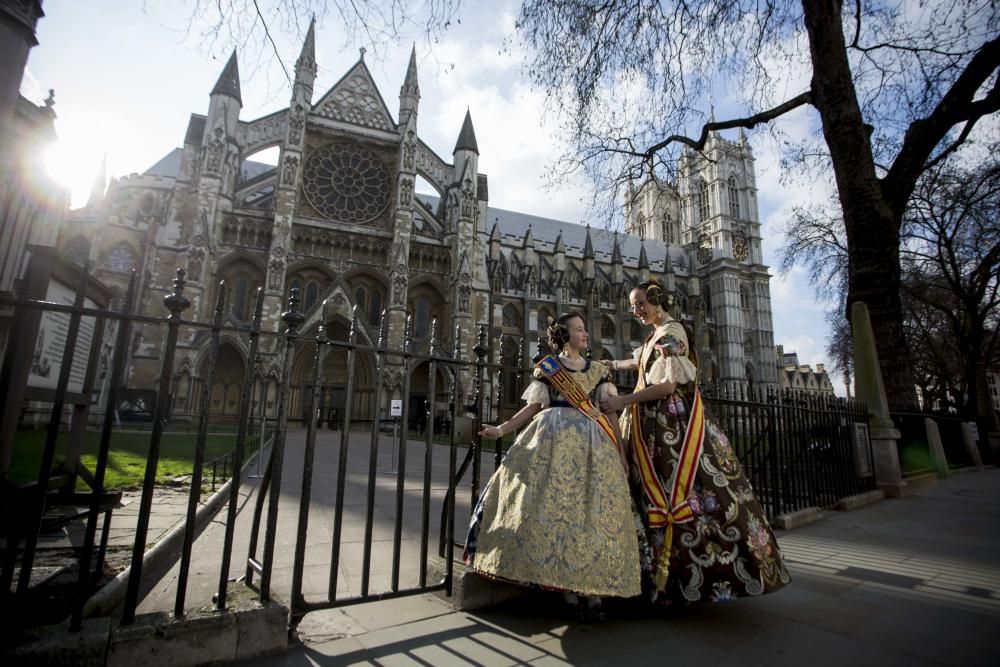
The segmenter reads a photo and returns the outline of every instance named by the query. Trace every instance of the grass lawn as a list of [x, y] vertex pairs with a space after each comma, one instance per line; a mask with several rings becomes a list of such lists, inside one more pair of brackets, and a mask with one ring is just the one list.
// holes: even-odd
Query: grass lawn
[[[108, 465], [105, 476], [105, 488], [115, 490], [139, 488], [142, 484], [150, 438], [150, 431], [130, 430], [114, 430], [111, 439]], [[165, 433], [161, 439], [159, 460], [156, 480], [161, 481], [192, 473], [196, 438], [196, 433]], [[45, 431], [19, 431], [16, 436], [9, 475], [12, 482], [21, 484], [37, 480], [45, 439]], [[207, 434], [204, 458], [207, 462], [234, 449], [236, 438], [234, 433]], [[85, 435], [84, 450], [80, 461], [93, 473], [96, 469], [96, 460], [100, 437], [100, 431], [88, 431]], [[55, 462], [62, 461], [68, 433], [61, 433], [57, 442]]]

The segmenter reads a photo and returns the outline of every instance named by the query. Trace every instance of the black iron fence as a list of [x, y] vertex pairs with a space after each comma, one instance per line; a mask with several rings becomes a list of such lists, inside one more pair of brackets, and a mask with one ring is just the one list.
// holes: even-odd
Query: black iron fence
[[962, 428], [963, 423], [975, 423], [974, 419], [962, 418], [955, 409], [948, 410], [922, 409], [915, 405], [890, 405], [890, 417], [900, 434], [897, 444], [901, 470], [905, 476], [916, 476], [935, 472], [937, 468], [933, 457], [931, 435], [928, 431], [928, 421], [933, 422], [936, 427], [947, 466], [951, 468], [959, 468], [973, 465], [972, 455], [966, 443]]
[[[70, 520], [84, 521], [70, 627], [80, 628], [86, 603], [98, 584], [111, 517], [120, 496], [105, 487], [113, 432], [118, 432], [122, 406], [151, 423], [127, 585], [120, 607], [121, 624], [133, 623], [143, 590], [143, 573], [158, 465], [170, 415], [195, 420], [191, 482], [184, 521], [174, 608], [176, 617], [184, 614], [202, 488], [206, 474], [217, 479], [227, 472], [225, 531], [214, 603], [219, 610], [227, 606], [241, 490], [253, 465], [260, 474], [249, 530], [245, 572], [235, 569], [264, 601], [272, 597], [282, 486], [299, 492], [291, 576], [291, 624], [309, 611], [436, 590], [451, 591], [456, 524], [456, 491], [460, 481], [469, 476], [469, 507], [475, 506], [482, 484], [483, 455], [491, 457], [494, 469], [502, 460], [504, 443], [497, 440], [488, 452], [475, 434], [482, 421], [495, 422], [517, 400], [513, 388], [526, 386], [532, 369], [523, 339], [516, 351], [517, 364], [492, 349], [490, 331], [482, 324], [472, 350], [462, 351], [458, 329], [446, 343], [433, 322], [425, 349], [415, 350], [409, 317], [384, 315], [374, 338], [362, 338], [357, 314], [333, 336], [327, 319], [314, 330], [300, 331], [304, 321], [294, 289], [278, 333], [263, 330], [264, 293], [259, 289], [250, 321], [239, 323], [227, 317], [225, 284], [219, 284], [211, 324], [182, 318], [191, 303], [184, 294], [184, 272], [179, 269], [173, 291], [164, 298], [167, 318], [137, 314], [135, 277], [120, 308], [89, 308], [80, 294], [73, 305], [26, 298], [0, 297], [0, 305], [16, 309], [16, 318], [39, 311], [61, 315], [67, 324], [58, 381], [48, 404], [48, 428], [35, 481], [22, 486], [3, 481], [4, 536], [0, 604], [10, 611], [29, 593], [40, 529], [57, 505], [82, 507]], [[862, 431], [868, 416], [859, 404], [787, 394], [749, 394], [708, 386], [704, 391], [710, 415], [730, 437], [769, 516], [810, 506], [830, 506], [840, 498], [873, 488], [870, 451]], [[77, 463], [67, 481], [55, 465], [59, 431], [81, 434], [94, 416], [75, 411], [68, 419], [64, 406], [81, 319], [116, 324], [101, 405], [97, 454], [92, 471]], [[333, 489], [332, 513], [321, 516], [330, 529], [329, 558], [323, 560], [325, 587], [305, 586], [310, 527], [318, 520], [312, 506], [317, 451], [336, 472], [322, 482]], [[364, 502], [355, 504], [364, 533], [358, 582], [346, 592], [341, 585], [346, 495], [352, 484]], [[378, 511], [391, 516], [391, 558], [387, 581], [377, 585], [373, 579], [373, 541]], [[157, 386], [122, 390], [128, 366], [139, 352], [158, 361]], [[304, 414], [306, 430], [302, 444], [300, 481], [285, 473], [289, 418]], [[214, 414], [237, 424], [232, 449], [213, 462], [205, 453]], [[241, 381], [223, 386], [216, 380], [233, 361], [220, 360], [224, 340], [241, 342]], [[202, 347], [196, 382], [174, 363], [182, 336], [189, 350], [194, 341]], [[380, 450], [387, 430], [392, 433], [393, 484], [379, 484]], [[12, 340], [3, 365], [7, 380], [32, 342]], [[155, 332], [156, 349], [143, 349], [134, 334], [139, 326]], [[334, 356], [343, 384], [333, 385], [321, 376]], [[436, 531], [442, 563], [431, 568], [429, 543]], [[402, 346], [391, 346], [388, 335], [391, 318], [402, 331]], [[403, 581], [404, 563], [417, 562], [415, 581]], [[268, 370], [259, 361], [265, 348], [276, 364]], [[419, 375], [425, 380], [418, 392], [411, 382]], [[412, 439], [409, 426], [416, 425], [421, 438]], [[359, 456], [368, 461], [352, 468]]]
[[[385, 314], [376, 345], [364, 344], [356, 334], [357, 316], [345, 340], [330, 340], [322, 326], [307, 338], [298, 330], [303, 318], [294, 289], [279, 333], [262, 330], [264, 294], [258, 290], [253, 319], [241, 325], [226, 321], [226, 288], [220, 283], [211, 324], [181, 318], [191, 302], [184, 296], [184, 272], [179, 269], [173, 291], [163, 300], [169, 315], [165, 318], [136, 314], [136, 280], [133, 276], [125, 301], [116, 309], [89, 308], [80, 295], [72, 305], [0, 295], [0, 305], [14, 309], [16, 322], [33, 313], [57, 314], [66, 325], [59, 379], [49, 400], [32, 400], [34, 410], [48, 410], [48, 428], [34, 482], [18, 483], [2, 476], [3, 540], [0, 606], [6, 611], [24, 609], [38, 578], [33, 579], [40, 531], [52, 525], [58, 507], [65, 521], [85, 522], [82, 540], [76, 545], [78, 580], [68, 605], [72, 629], [80, 628], [87, 602], [101, 582], [110, 522], [122, 493], [105, 488], [113, 434], [121, 432], [122, 389], [127, 367], [136, 351], [136, 328], [161, 330], [158, 383], [155, 390], [129, 390], [130, 414], [149, 413], [152, 417], [126, 588], [119, 606], [121, 624], [131, 624], [148, 583], [143, 576], [161, 447], [170, 422], [168, 416], [178, 401], [176, 357], [182, 332], [186, 341], [200, 336], [204, 344], [198, 396], [189, 397], [197, 427], [190, 437], [193, 461], [180, 555], [174, 613], [183, 616], [203, 483], [229, 475], [224, 536], [214, 606], [226, 608], [241, 484], [264, 461], [247, 556], [246, 581], [265, 600], [270, 598], [288, 420], [293, 360], [307, 348], [312, 350], [313, 405], [317, 405], [318, 377], [325, 356], [335, 350], [347, 353], [346, 400], [338, 421], [340, 448], [328, 597], [306, 601], [301, 588], [318, 420], [307, 420], [291, 600], [293, 623], [309, 610], [434, 590], [451, 590], [452, 562], [447, 558], [441, 576], [427, 574], [435, 441], [448, 440], [448, 472], [433, 482], [444, 489], [434, 494], [445, 518], [437, 527], [443, 540], [454, 540], [455, 429], [476, 413], [476, 403], [465, 405], [461, 375], [474, 376], [476, 363], [461, 360], [458, 346], [447, 351], [433, 332], [428, 353], [414, 354], [407, 318], [404, 349], [389, 350]], [[403, 424], [412, 410], [408, 371], [422, 362], [430, 365], [428, 397], [436, 397], [438, 376], [449, 377], [447, 413], [442, 421], [438, 404], [427, 399], [422, 407], [427, 411], [421, 480], [419, 576], [415, 586], [401, 586], [403, 498], [413, 490], [406, 482], [408, 435], [404, 428], [393, 445], [398, 453], [391, 583], [381, 591], [370, 584], [376, 486], [375, 469], [382, 437], [380, 422], [388, 419], [389, 396], [399, 396]], [[363, 388], [376, 402], [365, 410], [370, 432], [364, 560], [359, 594], [346, 596], [336, 591], [346, 478], [345, 464], [352, 445], [355, 366], [364, 360], [377, 370], [374, 388]], [[58, 461], [57, 440], [67, 433], [86, 433], [96, 415], [64, 410], [82, 319], [118, 325], [115, 341], [107, 356], [110, 368], [98, 415], [99, 439], [95, 463], [88, 469], [77, 455], [67, 476], [67, 463]], [[245, 380], [241, 383], [234, 445], [226, 454], [209, 461], [204, 454], [212, 420], [221, 337], [240, 340], [245, 347]], [[33, 343], [12, 336], [4, 363], [4, 400], [15, 383], [8, 381]], [[261, 373], [259, 352], [266, 337], [282, 372], [268, 377], [271, 391], [254, 400]], [[404, 385], [387, 387], [382, 370], [394, 365]], [[265, 398], [273, 398], [272, 419], [265, 418]], [[8, 615], [15, 626], [31, 620]], [[442, 434], [434, 431], [444, 423], [450, 430]]]
[[[701, 386], [707, 416], [720, 427], [736, 451], [768, 518], [773, 520], [781, 514], [811, 507], [833, 507], [841, 499], [876, 489], [874, 468], [868, 432], [869, 415], [864, 403], [828, 395], [813, 395], [802, 392], [767, 389], [749, 390], [744, 383], [716, 383]], [[479, 414], [484, 414], [484, 421], [495, 423], [516, 412], [519, 395], [506, 388], [527, 386], [534, 365], [525, 359], [530, 353], [534, 362], [549, 351], [541, 340], [530, 347], [526, 339], [520, 338], [510, 345], [511, 335], [498, 332], [492, 340], [480, 339], [481, 352], [493, 360], [486, 364], [484, 375], [488, 380], [487, 398]], [[474, 503], [480, 484], [476, 474], [480, 457], [492, 453], [495, 465], [499, 465], [504, 450], [515, 438], [510, 434], [503, 440], [494, 441], [490, 452], [478, 449], [469, 451], [459, 470], [460, 474], [468, 468], [473, 469], [472, 490]], [[505, 340], [522, 362], [517, 368], [503, 362], [500, 352]], [[619, 373], [619, 380], [635, 380], [635, 371]], [[619, 394], [631, 393], [634, 385], [618, 384]]]
[[872, 457], [867, 434], [868, 414], [865, 404], [827, 395], [812, 395], [795, 391], [751, 390], [736, 384], [703, 386], [701, 390], [706, 404], [708, 418], [715, 421], [728, 437], [742, 463], [765, 513], [771, 519], [785, 513], [812, 507], [833, 507], [840, 499], [875, 489], [875, 482]]

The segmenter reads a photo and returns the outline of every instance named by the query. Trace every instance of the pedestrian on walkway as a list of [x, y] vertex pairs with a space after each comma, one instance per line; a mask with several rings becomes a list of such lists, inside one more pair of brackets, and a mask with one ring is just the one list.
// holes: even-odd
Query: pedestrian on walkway
[[521, 397], [527, 404], [505, 423], [484, 426], [479, 435], [492, 440], [525, 426], [486, 486], [475, 509], [467, 540], [466, 560], [476, 571], [500, 579], [562, 591], [575, 614], [587, 620], [602, 618], [601, 596], [635, 597], [641, 593], [635, 517], [629, 495], [626, 458], [618, 446], [616, 415], [604, 415], [596, 408], [598, 401], [617, 392], [607, 368], [584, 357], [589, 341], [583, 317], [573, 312], [562, 315], [547, 331], [553, 353], [538, 362], [531, 382]]
[[639, 370], [635, 392], [625, 396], [610, 393], [599, 402], [601, 411], [617, 413], [624, 409], [619, 426], [638, 471], [632, 491], [636, 507], [642, 508], [645, 539], [639, 542], [644, 591], [653, 602], [719, 600], [759, 595], [779, 589], [790, 580], [773, 534], [734, 451], [722, 430], [706, 416], [697, 385], [697, 358], [682, 324], [668, 315], [668, 295], [658, 280], [642, 282], [629, 296], [633, 316], [654, 330], [629, 359], [602, 362], [612, 370]]

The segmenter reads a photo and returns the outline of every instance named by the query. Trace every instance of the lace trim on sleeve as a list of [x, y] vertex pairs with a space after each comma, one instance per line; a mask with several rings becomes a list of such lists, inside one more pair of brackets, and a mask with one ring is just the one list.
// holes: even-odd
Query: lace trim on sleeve
[[686, 357], [671, 356], [667, 357], [660, 355], [653, 363], [647, 374], [647, 384], [655, 384], [667, 381], [682, 385], [694, 381], [696, 376], [696, 369], [693, 363]]
[[546, 384], [537, 380], [535, 380], [530, 383], [521, 396], [521, 399], [530, 404], [536, 403], [541, 405], [543, 409], [548, 408], [550, 404], [549, 393], [549, 389]]
[[619, 396], [618, 391], [616, 386], [611, 382], [602, 382], [596, 389], [595, 399], [598, 404], [609, 396]]

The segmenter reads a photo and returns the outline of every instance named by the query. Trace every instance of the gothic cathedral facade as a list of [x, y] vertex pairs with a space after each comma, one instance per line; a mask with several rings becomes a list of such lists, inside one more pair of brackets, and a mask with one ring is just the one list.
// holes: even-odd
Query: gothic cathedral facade
[[[449, 161], [421, 140], [418, 127], [420, 100], [415, 53], [411, 54], [393, 118], [362, 56], [328, 92], [315, 98], [315, 33], [311, 26], [297, 63], [289, 107], [255, 120], [242, 120], [240, 80], [235, 52], [212, 90], [206, 115], [192, 114], [183, 143], [146, 172], [118, 179], [72, 215], [60, 234], [60, 250], [78, 261], [88, 258], [97, 278], [124, 296], [130, 274], [136, 272], [139, 311], [155, 317], [165, 314], [163, 302], [179, 269], [186, 271], [184, 294], [193, 302], [184, 319], [211, 322], [224, 289], [224, 323], [239, 328], [252, 318], [258, 287], [263, 293], [263, 330], [278, 333], [294, 287], [304, 319], [301, 342], [313, 338], [321, 325], [330, 339], [346, 340], [353, 326], [359, 344], [375, 347], [381, 334], [388, 350], [401, 350], [408, 336], [415, 351], [427, 350], [432, 335], [442, 350], [470, 358], [482, 325], [486, 325], [492, 359], [501, 369], [486, 398], [507, 410], [516, 409], [523, 374], [549, 318], [571, 308], [587, 316], [596, 358], [621, 358], [638, 345], [645, 333], [628, 317], [627, 298], [631, 287], [651, 277], [663, 279], [675, 293], [674, 314], [691, 325], [703, 356], [702, 369], [708, 379], [767, 385], [776, 382], [767, 266], [763, 266], [752, 155], [746, 142], [712, 138], [704, 156], [685, 155], [677, 184], [650, 182], [631, 192], [627, 203], [625, 235], [492, 207], [488, 202], [488, 177], [478, 169], [479, 151], [470, 113], [466, 114]], [[246, 337], [225, 332], [217, 358], [211, 360], [208, 331], [183, 327], [173, 370], [173, 415], [197, 412], [210, 366], [215, 365], [208, 410], [217, 416], [236, 416], [248, 368], [259, 378], [257, 396], [272, 411], [282, 360], [280, 338], [266, 335], [259, 359], [248, 359]], [[345, 406], [346, 351], [332, 350], [320, 372], [320, 406], [308, 406], [313, 374], [311, 346], [300, 342], [292, 361], [289, 418], [299, 419], [316, 410], [331, 417]], [[372, 355], [361, 355], [355, 371], [352, 414], [363, 421], [388, 406], [374, 404], [376, 378], [388, 389], [384, 400], [400, 396], [404, 378], [401, 364], [377, 365]], [[164, 328], [146, 327], [133, 332], [127, 384], [135, 390], [157, 386]], [[427, 397], [428, 364], [409, 369], [410, 415], [422, 412], [426, 400], [438, 415], [447, 405], [451, 377], [436, 378], [436, 397]], [[281, 149], [276, 167], [252, 161], [254, 153], [273, 147]], [[474, 385], [468, 375], [457, 378], [465, 402]]]

